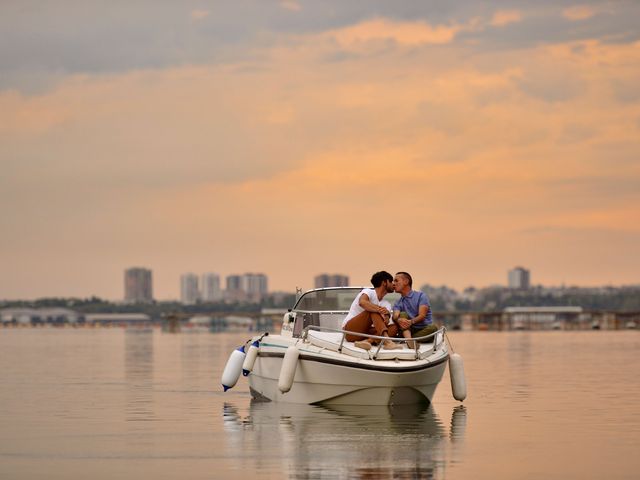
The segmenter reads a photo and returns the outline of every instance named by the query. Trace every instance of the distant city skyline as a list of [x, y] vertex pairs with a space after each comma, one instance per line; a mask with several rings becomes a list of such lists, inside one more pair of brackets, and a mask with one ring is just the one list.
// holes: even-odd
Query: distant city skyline
[[[127, 301], [126, 298], [149, 298], [149, 296], [155, 300], [164, 301], [169, 300], [182, 301], [181, 290], [181, 283], [184, 272], [171, 281], [168, 290], [162, 294], [156, 294], [156, 280], [157, 276], [163, 277], [162, 272], [157, 272], [152, 268], [129, 267], [125, 269], [125, 292], [115, 284], [121, 284], [123, 272], [118, 273], [120, 280], [116, 280], [111, 290], [117, 291], [115, 295], [109, 296], [94, 291], [89, 294], [65, 293], [47, 293], [39, 295], [16, 297], [3, 297], [0, 291], [0, 300], [26, 300], [50, 297], [73, 297], [86, 298], [94, 296], [114, 301]], [[459, 285], [449, 284], [432, 278], [424, 279], [411, 272], [414, 279], [414, 288], [419, 288], [424, 285], [439, 286], [445, 286], [461, 292], [470, 287], [479, 289], [496, 286], [510, 287], [509, 275], [521, 266], [503, 270], [496, 281], [485, 284], [470, 282]], [[207, 280], [211, 283], [209, 298], [221, 300], [228, 287], [222, 282], [228, 282], [230, 278], [235, 278], [239, 286], [243, 283], [242, 275], [226, 274], [209, 272], [203, 274], [200, 278], [196, 273], [198, 292], [200, 296], [205, 276], [214, 276]], [[640, 285], [640, 281], [623, 283], [603, 282], [604, 283], [555, 282], [536, 281], [527, 283], [531, 288], [539, 285], [549, 287], [575, 286], [580, 287], [635, 286]], [[269, 287], [268, 293], [286, 292], [291, 293], [295, 292], [296, 285], [304, 290], [318, 288], [319, 277], [328, 274], [308, 275], [307, 282], [301, 282], [290, 288]], [[338, 274], [328, 275], [349, 279], [348, 284], [352, 286], [368, 286], [371, 271], [360, 280], [350, 280], [350, 275]], [[140, 274], [149, 280], [140, 280], [129, 292], [138, 292], [127, 295], [127, 273], [130, 269], [134, 277], [140, 278]], [[272, 280], [270, 275], [264, 274], [271, 286]], [[532, 269], [523, 269], [529, 276]], [[396, 270], [388, 270], [393, 274]], [[540, 276], [536, 273], [536, 279]]]
[[179, 301], [186, 305], [193, 305], [201, 302], [236, 301], [260, 302], [268, 293], [268, 276], [262, 273], [228, 274], [225, 279], [226, 288], [222, 289], [220, 275], [212, 272], [202, 274], [200, 278], [194, 273], [185, 273], [180, 276], [180, 292]]
[[349, 276], [342, 274], [330, 274], [324, 273], [318, 275], [314, 277], [314, 287], [317, 288], [334, 287], [349, 286]]
[[[125, 289], [124, 294], [118, 284], [122, 285], [122, 270], [118, 275], [120, 279], [115, 281], [107, 290], [117, 292], [109, 295], [93, 290], [86, 294], [70, 292], [61, 292], [19, 296], [4, 296], [0, 290], [0, 300], [26, 300], [49, 297], [78, 297], [82, 298], [94, 296], [114, 301], [127, 301], [126, 280], [128, 270], [136, 270], [136, 267], [125, 268]], [[184, 272], [177, 275], [176, 279], [170, 280], [167, 287], [158, 289], [156, 285], [158, 277], [166, 279], [162, 271], [157, 271], [152, 268], [142, 268], [150, 272], [151, 279], [149, 287], [131, 287], [135, 288], [147, 288], [149, 293], [131, 293], [130, 296], [139, 295], [146, 299], [150, 295], [154, 300], [167, 301], [165, 300], [184, 301], [181, 292], [181, 283]], [[481, 288], [496, 286], [512, 287], [509, 279], [513, 272], [522, 267], [513, 267], [502, 271], [495, 281], [484, 283], [470, 281], [460, 284], [452, 284], [432, 278], [425, 278], [410, 271], [414, 279], [414, 287], [419, 288], [423, 285], [440, 286], [446, 286], [461, 292], [468, 287]], [[369, 279], [372, 272], [363, 274], [360, 280], [351, 280], [351, 275], [339, 274], [316, 274], [306, 275], [306, 278], [291, 287], [277, 286], [271, 286], [274, 282], [270, 274], [265, 274], [270, 286], [269, 293], [282, 292], [295, 292], [296, 286], [306, 290], [319, 287], [319, 278], [328, 275], [348, 279], [348, 285], [369, 285]], [[227, 274], [208, 272], [199, 277], [195, 273], [198, 295], [202, 295], [202, 287], [205, 283], [205, 277], [209, 276], [208, 298], [217, 301], [223, 299], [223, 294], [229, 287], [222, 282], [228, 282], [230, 277], [237, 277], [238, 286], [242, 284], [242, 275]], [[619, 283], [609, 282], [594, 283], [559, 281], [541, 281], [532, 282], [528, 279], [526, 284], [532, 287], [539, 285], [550, 287], [572, 286], [585, 287], [624, 286], [640, 285], [640, 281]], [[529, 277], [532, 269], [523, 269]], [[536, 272], [536, 278], [540, 279], [541, 275]], [[396, 270], [389, 270], [393, 275]], [[244, 294], [240, 296], [245, 299]]]

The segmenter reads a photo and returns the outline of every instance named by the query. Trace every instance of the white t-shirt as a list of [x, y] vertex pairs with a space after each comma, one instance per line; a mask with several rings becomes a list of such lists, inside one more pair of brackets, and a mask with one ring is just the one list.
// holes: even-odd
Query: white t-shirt
[[376, 305], [383, 306], [392, 313], [392, 308], [390, 303], [385, 300], [379, 300], [376, 291], [372, 288], [365, 288], [358, 294], [352, 303], [349, 312], [345, 318], [342, 323], [343, 328], [350, 319], [362, 313], [365, 310], [360, 306], [359, 301], [362, 294], [366, 294], [368, 297], [370, 302]]

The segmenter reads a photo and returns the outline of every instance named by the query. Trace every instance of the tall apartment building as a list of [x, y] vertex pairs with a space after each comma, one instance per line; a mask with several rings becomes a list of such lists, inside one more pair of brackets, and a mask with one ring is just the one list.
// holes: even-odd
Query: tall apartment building
[[521, 267], [516, 267], [508, 272], [508, 284], [509, 288], [525, 290], [530, 288], [530, 271]]
[[242, 275], [230, 275], [226, 277], [226, 289], [224, 293], [225, 299], [232, 302], [239, 301], [259, 302], [268, 294], [268, 279], [266, 275], [261, 273], [246, 273]]
[[345, 275], [337, 274], [320, 274], [314, 278], [314, 282], [315, 288], [338, 287], [349, 286], [349, 277]]
[[227, 275], [226, 280], [225, 300], [233, 302], [238, 301], [246, 301], [246, 293], [243, 286], [243, 278], [241, 275], [237, 275]]
[[188, 305], [193, 305], [197, 303], [200, 297], [200, 294], [198, 286], [198, 276], [192, 273], [189, 273], [181, 275], [180, 280], [180, 295], [181, 303]]
[[247, 299], [252, 302], [259, 302], [268, 294], [268, 280], [266, 275], [261, 273], [245, 273], [242, 278], [242, 283], [243, 289], [246, 293]]
[[125, 270], [124, 277], [124, 301], [130, 303], [149, 303], [153, 301], [152, 286], [152, 271], [149, 269], [138, 267], [135, 267]]
[[222, 300], [222, 291], [220, 285], [220, 278], [218, 274], [212, 273], [204, 273], [201, 278], [201, 298], [203, 302], [216, 302]]

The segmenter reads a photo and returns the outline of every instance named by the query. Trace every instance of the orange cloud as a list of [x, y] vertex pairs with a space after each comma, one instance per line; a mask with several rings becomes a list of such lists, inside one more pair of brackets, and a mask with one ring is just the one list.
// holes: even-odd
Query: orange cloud
[[576, 5], [564, 9], [562, 13], [565, 18], [572, 21], [578, 21], [585, 20], [592, 17], [596, 15], [597, 11], [594, 7], [587, 5]]
[[397, 22], [382, 18], [378, 18], [330, 32], [326, 34], [335, 39], [341, 47], [350, 48], [373, 42], [384, 42], [391, 41], [398, 45], [409, 46], [432, 44], [449, 44], [463, 27], [455, 25], [451, 26], [442, 25], [432, 26], [424, 22]]
[[508, 24], [521, 22], [523, 17], [520, 11], [514, 10], [506, 10], [502, 11], [498, 11], [494, 14], [492, 19], [490, 23], [492, 26], [496, 26], [500, 27], [508, 25]]
[[191, 11], [191, 18], [196, 21], [202, 20], [210, 15], [210, 12], [207, 10], [195, 10]]
[[71, 116], [71, 110], [64, 105], [59, 103], [55, 105], [38, 98], [28, 98], [14, 91], [6, 91], [0, 94], [0, 135], [35, 135], [49, 130], [64, 123]]

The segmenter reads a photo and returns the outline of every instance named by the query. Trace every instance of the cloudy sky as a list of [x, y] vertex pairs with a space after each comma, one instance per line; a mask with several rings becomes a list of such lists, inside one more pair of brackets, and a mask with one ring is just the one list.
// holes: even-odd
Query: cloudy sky
[[114, 300], [123, 296], [123, 269], [143, 265], [153, 270], [156, 298], [177, 298], [180, 273], [267, 273], [272, 291], [312, 287], [313, 276], [322, 272], [349, 274], [354, 284], [364, 284], [376, 269], [412, 271], [417, 283], [457, 287], [505, 284], [507, 270], [519, 264], [531, 269], [534, 284], [640, 284], [640, 8], [637, 1], [383, 1], [329, 0], [134, 1], [130, 2], [2, 0], [0, 10], [0, 299], [96, 295]]

